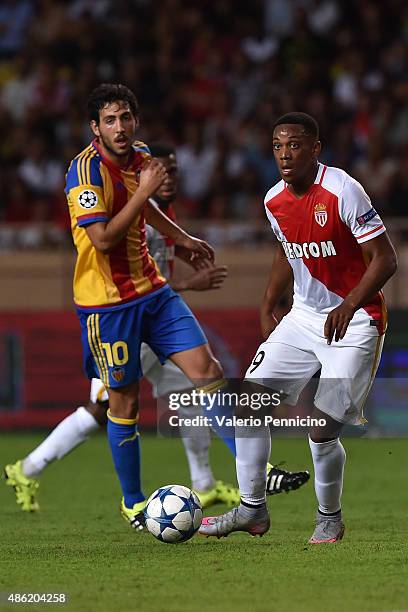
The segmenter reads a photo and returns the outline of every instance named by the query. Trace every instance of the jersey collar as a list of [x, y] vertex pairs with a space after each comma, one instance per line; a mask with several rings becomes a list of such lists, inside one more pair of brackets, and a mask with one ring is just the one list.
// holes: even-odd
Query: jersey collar
[[318, 168], [314, 182], [308, 189], [304, 195], [299, 198], [294, 195], [288, 188], [289, 187], [288, 183], [284, 182], [285, 188], [290, 197], [297, 201], [301, 201], [310, 194], [311, 190], [313, 190], [315, 185], [321, 185], [327, 168], [327, 166], [318, 162]]
[[319, 162], [318, 163], [318, 169], [314, 183], [315, 184], [320, 184], [320, 186], [322, 182], [327, 168], [327, 166]]
[[112, 170], [116, 171], [137, 171], [138, 167], [136, 152], [133, 149], [133, 158], [126, 167], [122, 167], [108, 159], [103, 153], [101, 148], [98, 142], [96, 137], [91, 144], [96, 150], [100, 156], [103, 162], [106, 166]]

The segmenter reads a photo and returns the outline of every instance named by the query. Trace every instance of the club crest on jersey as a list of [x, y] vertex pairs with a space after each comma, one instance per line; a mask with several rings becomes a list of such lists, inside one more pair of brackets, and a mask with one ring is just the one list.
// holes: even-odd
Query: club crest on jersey
[[124, 368], [115, 367], [111, 372], [112, 377], [116, 382], [120, 382], [124, 379], [125, 373], [125, 372]]
[[328, 216], [325, 204], [319, 203], [321, 204], [316, 204], [314, 207], [314, 216], [316, 221], [321, 227], [325, 226], [327, 222]]

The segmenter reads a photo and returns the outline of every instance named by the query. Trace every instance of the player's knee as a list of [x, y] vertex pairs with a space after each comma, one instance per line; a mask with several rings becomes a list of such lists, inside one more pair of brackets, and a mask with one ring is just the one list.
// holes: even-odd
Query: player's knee
[[334, 440], [340, 436], [343, 425], [342, 423], [334, 419], [327, 414], [322, 412], [315, 406], [312, 412], [311, 416], [315, 424], [309, 428], [309, 436], [312, 441], [316, 443], [322, 443]]
[[177, 358], [172, 358], [174, 362], [194, 384], [197, 387], [202, 387], [208, 384], [223, 378], [223, 370], [219, 361], [215, 358], [207, 344], [207, 346], [199, 347], [187, 354], [187, 358], [184, 354], [174, 356]]
[[191, 380], [198, 381], [200, 386], [210, 383], [210, 382], [222, 379], [224, 374], [221, 366], [217, 359], [213, 357], [209, 357], [208, 360], [202, 360], [200, 363], [196, 364], [195, 373]]
[[107, 411], [109, 407], [109, 402], [95, 402], [89, 401], [88, 405], [86, 406], [86, 410], [90, 413], [101, 426], [105, 426], [107, 422]]
[[194, 362], [190, 363], [188, 373], [189, 378], [194, 381], [200, 381], [200, 385], [205, 383], [205, 381], [214, 381], [223, 378], [223, 371], [220, 362], [210, 353], [204, 353], [195, 358]]
[[312, 442], [316, 442], [317, 445], [323, 442], [329, 442], [339, 437], [341, 429], [341, 424], [332, 422], [333, 423], [329, 423], [324, 427], [311, 427], [309, 431], [309, 437]]
[[137, 416], [139, 407], [138, 400], [133, 398], [129, 398], [126, 402], [124, 402], [121, 412], [121, 418], [128, 419], [135, 419]]
[[312, 442], [318, 443], [322, 443], [331, 441], [339, 437], [340, 432], [341, 428], [340, 424], [329, 423], [324, 426], [315, 426], [310, 428], [309, 433], [309, 437]]
[[208, 362], [205, 366], [205, 378], [210, 379], [218, 379], [223, 378], [223, 370], [219, 361], [215, 357], [211, 357]]
[[324, 443], [332, 441], [338, 438], [338, 436], [332, 435], [330, 438], [330, 435], [326, 433], [310, 430], [309, 435], [310, 440], [315, 443]]
[[116, 389], [110, 388], [109, 391], [109, 413], [114, 417], [122, 419], [134, 419], [137, 417], [139, 405], [139, 385], [135, 383], [124, 387]]
[[119, 401], [115, 401], [113, 404], [110, 400], [110, 411], [111, 415], [118, 418], [127, 419], [134, 419], [137, 417], [139, 406], [138, 398], [132, 397], [122, 397]]

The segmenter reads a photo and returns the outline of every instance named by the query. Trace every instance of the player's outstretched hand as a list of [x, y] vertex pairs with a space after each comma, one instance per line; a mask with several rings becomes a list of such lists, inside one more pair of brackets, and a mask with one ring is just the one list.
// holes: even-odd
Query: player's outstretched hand
[[342, 304], [329, 313], [324, 326], [324, 335], [329, 346], [332, 343], [333, 337], [336, 342], [344, 338], [349, 324], [353, 317], [355, 312], [354, 308], [345, 302], [342, 303]]
[[197, 269], [201, 267], [200, 263], [204, 260], [208, 260], [213, 263], [215, 257], [213, 248], [206, 242], [195, 237], [185, 234], [176, 242], [177, 246], [181, 246], [186, 250], [190, 252], [190, 262], [193, 267]]
[[222, 286], [227, 276], [227, 267], [223, 265], [224, 266], [215, 266], [198, 270], [190, 277], [186, 281], [186, 288], [195, 291], [202, 291], [218, 289]]
[[195, 258], [191, 258], [192, 254], [190, 250], [178, 245], [176, 245], [175, 251], [175, 255], [180, 259], [189, 265], [195, 270], [199, 270], [213, 267], [213, 263], [209, 259]]
[[167, 172], [165, 166], [158, 160], [154, 158], [147, 159], [141, 169], [139, 181], [139, 189], [144, 190], [149, 198], [156, 191], [167, 177]]

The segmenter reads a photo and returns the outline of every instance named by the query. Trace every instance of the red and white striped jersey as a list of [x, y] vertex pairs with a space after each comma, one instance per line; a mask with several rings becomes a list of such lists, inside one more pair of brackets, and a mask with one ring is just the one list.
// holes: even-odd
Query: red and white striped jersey
[[[360, 281], [367, 267], [360, 244], [376, 237], [385, 231], [385, 227], [361, 185], [341, 169], [326, 166], [319, 163], [317, 175], [314, 183], [303, 197], [296, 198], [283, 180], [270, 189], [265, 196], [265, 209], [275, 235], [281, 243], [293, 271], [294, 279], [294, 290], [293, 307], [307, 313], [325, 316], [332, 310], [341, 304], [343, 300]], [[355, 313], [348, 329], [371, 335], [383, 334], [386, 327], [386, 310], [383, 296], [380, 291]]]

